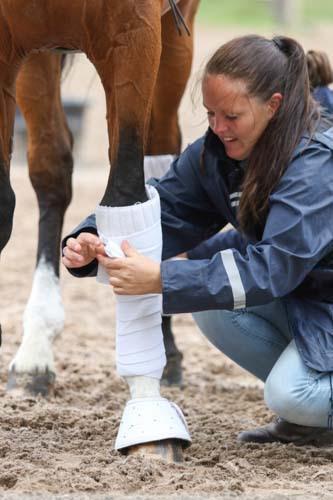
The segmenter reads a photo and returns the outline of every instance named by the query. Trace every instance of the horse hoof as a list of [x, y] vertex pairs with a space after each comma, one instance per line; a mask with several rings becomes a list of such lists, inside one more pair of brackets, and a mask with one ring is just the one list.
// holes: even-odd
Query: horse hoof
[[179, 407], [165, 398], [159, 397], [145, 398], [135, 398], [127, 402], [123, 413], [115, 443], [115, 449], [127, 455], [138, 454], [163, 459], [169, 462], [183, 462], [182, 448], [188, 447], [191, 443], [191, 439], [184, 415]]
[[136, 445], [126, 449], [123, 453], [129, 456], [134, 455], [146, 456], [150, 458], [159, 458], [164, 460], [169, 463], [180, 463], [184, 461], [183, 454], [183, 450], [182, 446], [181, 441], [173, 439], [167, 439], [169, 440], [164, 440], [147, 443]]
[[183, 379], [182, 360], [183, 356], [180, 352], [175, 354], [167, 356], [167, 363], [164, 369], [161, 381], [161, 384], [165, 386], [176, 386], [182, 388], [183, 386]]
[[7, 392], [16, 397], [32, 397], [34, 398], [38, 396], [47, 397], [53, 394], [54, 390], [55, 378], [54, 372], [47, 370], [43, 373], [36, 372], [34, 373], [18, 373], [13, 369], [9, 371], [7, 386]]

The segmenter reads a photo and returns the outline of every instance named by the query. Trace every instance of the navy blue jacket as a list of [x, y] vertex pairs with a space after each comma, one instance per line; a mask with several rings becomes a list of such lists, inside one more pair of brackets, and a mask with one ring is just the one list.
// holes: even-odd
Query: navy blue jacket
[[[211, 131], [188, 147], [182, 155], [174, 161], [166, 175], [158, 181], [152, 181], [159, 192], [161, 201], [163, 238], [163, 260], [161, 267], [163, 290], [163, 312], [170, 314], [215, 309], [235, 309], [265, 304], [281, 297], [285, 302], [297, 346], [304, 361], [308, 366], [320, 371], [333, 371], [333, 128], [326, 131], [316, 133], [313, 138], [303, 137], [286, 171], [270, 196], [269, 211], [261, 240], [250, 240], [238, 232], [237, 209], [241, 195], [240, 190], [245, 164], [226, 157], [223, 145]], [[76, 235], [83, 230], [96, 232], [95, 217], [90, 215], [70, 236]], [[83, 269], [70, 271], [77, 276], [96, 274], [96, 261]], [[189, 260], [164, 260], [188, 250]], [[237, 229], [220, 232], [229, 223]], [[200, 161], [204, 150], [204, 164]]]

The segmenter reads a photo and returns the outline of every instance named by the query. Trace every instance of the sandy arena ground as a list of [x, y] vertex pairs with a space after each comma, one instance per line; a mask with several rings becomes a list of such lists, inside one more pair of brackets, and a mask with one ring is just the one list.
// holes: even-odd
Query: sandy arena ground
[[[184, 354], [185, 389], [163, 389], [163, 395], [177, 402], [185, 413], [193, 438], [193, 445], [186, 451], [184, 465], [175, 465], [139, 457], [124, 458], [112, 449], [122, 411], [128, 394], [125, 384], [115, 373], [114, 339], [114, 300], [108, 287], [97, 285], [94, 279], [77, 280], [62, 271], [62, 285], [66, 316], [65, 330], [55, 343], [55, 353], [57, 372], [56, 395], [50, 400], [14, 400], [5, 393], [7, 367], [19, 345], [21, 333], [21, 318], [30, 288], [36, 250], [37, 212], [34, 194], [28, 180], [26, 168], [15, 166], [12, 171], [12, 181], [17, 197], [13, 236], [2, 255], [0, 304], [3, 339], [0, 385], [0, 498], [11, 498], [125, 499], [134, 498], [230, 498], [239, 497], [243, 499], [333, 498], [332, 449], [273, 444], [262, 446], [237, 444], [235, 437], [240, 430], [268, 422], [272, 416], [263, 403], [262, 385], [223, 356], [203, 339], [189, 315], [179, 316], [173, 321], [178, 344]], [[89, 127], [85, 129], [81, 158], [89, 140], [91, 166], [75, 170], [74, 180], [74, 199], [67, 216], [65, 230], [69, 230], [94, 208], [103, 193], [107, 170], [97, 166], [104, 162], [98, 155], [104, 147], [103, 138], [97, 142], [89, 139]], [[197, 53], [195, 67], [202, 56], [212, 51], [218, 44], [237, 33], [199, 30], [196, 39]], [[306, 47], [333, 48], [332, 29], [300, 34]], [[184, 102], [182, 116], [186, 143], [193, 135], [188, 98]], [[93, 125], [95, 131], [104, 127]], [[95, 93], [95, 103], [101, 102]]]

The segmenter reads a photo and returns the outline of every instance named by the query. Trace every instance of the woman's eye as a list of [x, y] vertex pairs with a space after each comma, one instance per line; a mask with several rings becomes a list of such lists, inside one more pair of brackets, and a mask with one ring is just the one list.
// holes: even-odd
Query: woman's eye
[[237, 119], [239, 117], [235, 115], [228, 115], [225, 117], [229, 120], [233, 121]]
[[210, 119], [211, 118], [215, 116], [214, 112], [210, 111], [207, 111], [207, 115]]

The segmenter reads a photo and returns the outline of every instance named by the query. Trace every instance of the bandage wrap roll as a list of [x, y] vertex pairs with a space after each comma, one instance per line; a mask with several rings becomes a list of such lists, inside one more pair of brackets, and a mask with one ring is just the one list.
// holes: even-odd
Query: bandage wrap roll
[[[116, 296], [116, 336], [117, 370], [121, 377], [144, 375], [155, 378], [161, 378], [166, 361], [161, 324], [161, 295], [156, 294], [132, 296]], [[106, 251], [110, 257], [117, 257], [122, 255], [120, 244], [125, 239], [141, 253], [157, 261], [161, 261], [162, 241], [160, 201], [157, 190], [153, 187], [146, 185], [148, 201], [146, 202], [125, 207], [112, 207], [98, 206], [96, 210], [96, 220], [98, 233], [106, 246]], [[98, 282], [109, 284], [109, 278], [104, 268], [99, 265], [97, 277]]]

